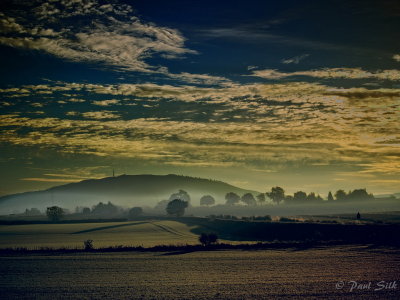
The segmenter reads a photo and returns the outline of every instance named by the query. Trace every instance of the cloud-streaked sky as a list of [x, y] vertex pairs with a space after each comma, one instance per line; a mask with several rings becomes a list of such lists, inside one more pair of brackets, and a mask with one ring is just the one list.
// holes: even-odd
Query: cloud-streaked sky
[[396, 0], [260, 1], [172, 1], [24, 0], [5, 0], [0, 3], [0, 156], [1, 176], [0, 195], [38, 189], [85, 179], [110, 176], [114, 168], [117, 174], [182, 174], [223, 180], [242, 187], [263, 191], [278, 184], [291, 193], [299, 190], [319, 192], [324, 196], [329, 190], [363, 188], [375, 193], [400, 192], [400, 48], [400, 6]]

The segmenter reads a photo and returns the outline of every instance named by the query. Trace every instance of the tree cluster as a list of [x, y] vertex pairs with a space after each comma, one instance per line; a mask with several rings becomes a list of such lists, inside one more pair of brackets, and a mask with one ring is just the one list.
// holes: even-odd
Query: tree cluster
[[249, 206], [253, 206], [257, 205], [257, 200], [260, 204], [264, 203], [266, 199], [264, 194], [257, 194], [256, 199], [252, 193], [246, 193], [241, 197], [237, 194], [233, 192], [230, 192], [225, 195], [226, 205], [235, 205], [240, 203], [241, 202]]
[[46, 214], [49, 219], [53, 222], [57, 222], [61, 220], [61, 219], [64, 215], [65, 214], [64, 210], [60, 207], [56, 206], [51, 206], [53, 207], [47, 207]]
[[174, 215], [172, 216], [180, 217], [184, 215], [185, 210], [188, 206], [188, 202], [180, 199], [174, 199], [167, 204], [166, 210], [168, 215]]
[[213, 233], [202, 233], [199, 237], [199, 242], [204, 246], [208, 246], [214, 244], [218, 242], [218, 238], [217, 234]]
[[91, 213], [95, 215], [113, 215], [117, 214], [119, 210], [117, 206], [113, 204], [110, 201], [106, 204], [100, 202], [92, 208]]
[[343, 190], [338, 190], [335, 194], [336, 200], [339, 201], [360, 201], [371, 200], [375, 199], [373, 195], [373, 194], [367, 192], [366, 189], [356, 189], [352, 191], [350, 191], [347, 193]]

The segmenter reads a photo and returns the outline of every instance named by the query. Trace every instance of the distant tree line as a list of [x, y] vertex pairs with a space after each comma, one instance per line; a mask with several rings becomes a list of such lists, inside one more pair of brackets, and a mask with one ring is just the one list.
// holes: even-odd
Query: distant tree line
[[[274, 186], [269, 192], [264, 193], [260, 193], [255, 196], [251, 193], [246, 193], [241, 196], [233, 192], [228, 192], [225, 196], [225, 205], [231, 206], [240, 204], [248, 206], [264, 205], [269, 198], [274, 204], [315, 204], [325, 202], [364, 201], [374, 199], [374, 196], [366, 191], [366, 189], [356, 189], [347, 193], [343, 190], [338, 190], [334, 195], [330, 191], [326, 201], [318, 194], [313, 192], [307, 193], [303, 191], [298, 191], [291, 195], [286, 195], [284, 189], [278, 186]], [[108, 201], [107, 203], [100, 202], [91, 208], [87, 207], [76, 207], [75, 214], [81, 214], [85, 216], [113, 217], [124, 214], [130, 219], [135, 219], [143, 214], [143, 209], [140, 207], [134, 207], [128, 210], [125, 210]], [[187, 191], [180, 189], [177, 193], [172, 193], [168, 199], [160, 201], [155, 207], [156, 210], [164, 210], [168, 215], [173, 216], [180, 217], [184, 215], [186, 208], [190, 207], [191, 197]], [[47, 207], [46, 213], [47, 217], [52, 221], [56, 222], [62, 219], [67, 211], [59, 206]], [[200, 198], [200, 206], [210, 206], [215, 205], [216, 201], [214, 197], [210, 195], [205, 195]], [[40, 215], [40, 211], [35, 208], [25, 210], [25, 215]], [[258, 217], [262, 220], [269, 219], [262, 217]]]
[[[234, 205], [242, 203], [249, 206], [253, 206], [258, 204], [263, 205], [268, 197], [273, 203], [280, 205], [280, 203], [291, 204], [316, 204], [325, 201], [320, 195], [313, 192], [307, 193], [303, 191], [298, 191], [291, 195], [286, 195], [284, 189], [278, 186], [272, 187], [270, 192], [258, 194], [255, 199], [252, 193], [246, 193], [241, 197], [237, 194], [233, 192], [228, 192], [225, 196], [226, 205]], [[366, 201], [375, 199], [373, 194], [367, 192], [366, 189], [356, 189], [347, 193], [343, 190], [338, 190], [335, 194], [335, 198], [330, 191], [327, 198], [327, 202], [338, 201]]]

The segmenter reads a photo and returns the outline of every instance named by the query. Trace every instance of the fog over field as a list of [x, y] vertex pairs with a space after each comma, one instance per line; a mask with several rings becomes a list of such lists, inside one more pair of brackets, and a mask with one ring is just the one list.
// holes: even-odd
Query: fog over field
[[[0, 214], [23, 213], [28, 209], [35, 208], [44, 213], [47, 207], [56, 205], [68, 210], [72, 213], [78, 208], [87, 207], [92, 208], [100, 202], [113, 204], [125, 209], [137, 206], [144, 208], [145, 214], [165, 215], [165, 204], [160, 205], [160, 203], [181, 197], [179, 191], [186, 193], [190, 204], [186, 213], [198, 216], [208, 216], [214, 214], [245, 216], [260, 215], [276, 215], [280, 216], [291, 215], [335, 214], [340, 213], [373, 212], [400, 211], [400, 200], [393, 195], [387, 195], [383, 197], [372, 197], [362, 189], [356, 191], [363, 192], [360, 196], [344, 198], [337, 201], [326, 196], [322, 197], [312, 192], [308, 194], [301, 192], [298, 198], [285, 194], [281, 200], [277, 202], [267, 196], [268, 191], [253, 191], [231, 185], [221, 181], [169, 174], [171, 175], [125, 175], [88, 180], [54, 187], [47, 190], [5, 196], [0, 198]], [[226, 197], [228, 193], [233, 193], [239, 197], [243, 198], [234, 203], [228, 203]], [[207, 195], [212, 197], [212, 204], [205, 205], [201, 203], [200, 199]], [[124, 215], [115, 212], [100, 216], [104, 218], [120, 217]], [[242, 197], [246, 195], [250, 196], [249, 201]]]

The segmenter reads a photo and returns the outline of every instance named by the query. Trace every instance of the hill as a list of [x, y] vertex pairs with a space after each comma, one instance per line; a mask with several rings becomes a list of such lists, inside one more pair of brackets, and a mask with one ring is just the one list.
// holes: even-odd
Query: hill
[[35, 207], [42, 210], [51, 205], [58, 205], [65, 208], [72, 209], [78, 206], [91, 206], [101, 201], [104, 202], [110, 201], [116, 204], [124, 206], [132, 206], [136, 205], [147, 206], [153, 206], [158, 202], [164, 199], [168, 199], [171, 194], [176, 192], [180, 189], [187, 191], [192, 199], [192, 204], [197, 205], [200, 197], [206, 194], [212, 195], [216, 200], [217, 203], [223, 203], [226, 192], [234, 192], [240, 195], [249, 192], [256, 194], [259, 192], [242, 189], [231, 185], [221, 181], [168, 174], [170, 175], [123, 175], [116, 177], [108, 177], [100, 179], [94, 179], [53, 187], [46, 190], [5, 196], [0, 198], [0, 214], [5, 214], [12, 213], [17, 211], [21, 212], [28, 208]]

